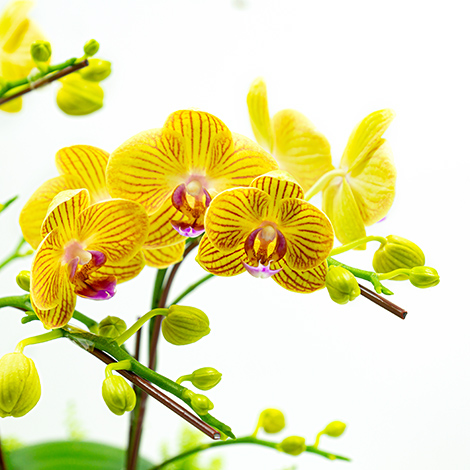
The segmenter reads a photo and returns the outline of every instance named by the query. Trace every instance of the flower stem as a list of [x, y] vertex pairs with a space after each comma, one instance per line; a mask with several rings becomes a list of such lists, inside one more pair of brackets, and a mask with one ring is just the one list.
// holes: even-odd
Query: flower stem
[[214, 275], [212, 274], [208, 274], [196, 282], [192, 284], [184, 291], [173, 301], [168, 304], [171, 305], [175, 305], [177, 304], [185, 297], [191, 292], [204, 283], [208, 280], [214, 277]]
[[400, 275], [404, 275], [409, 276], [411, 269], [405, 268], [400, 268], [387, 273], [378, 273], [378, 278], [381, 280], [388, 280]]
[[15, 352], [23, 353], [24, 348], [27, 346], [46, 342], [60, 338], [64, 336], [64, 332], [60, 329], [57, 329], [50, 332], [44, 334], [31, 337], [25, 339], [19, 342], [15, 348]]
[[125, 332], [115, 339], [116, 343], [120, 346], [130, 338], [149, 320], [154, 317], [158, 315], [166, 316], [168, 313], [168, 309], [161, 309], [157, 308], [150, 311], [138, 320], [129, 328]]
[[0, 213], [4, 211], [6, 208], [17, 200], [19, 196], [18, 195], [9, 199], [9, 200], [2, 204], [0, 204]]
[[[167, 460], [156, 466], [151, 468], [150, 470], [160, 470], [168, 465], [197, 453], [213, 448], [241, 444], [254, 444], [278, 450], [277, 448], [278, 444], [274, 442], [259, 439], [253, 436], [246, 436], [234, 440], [220, 441], [207, 444], [203, 444], [180, 454]], [[319, 450], [313, 446], [307, 446], [306, 451], [312, 453], [325, 457], [331, 460], [339, 460], [350, 461], [349, 458]]]
[[386, 238], [378, 236], [367, 236], [349, 243], [333, 249], [330, 253], [330, 256], [334, 256], [345, 252], [367, 243], [371, 241], [377, 241], [384, 245], [387, 241]]
[[331, 180], [338, 176], [343, 176], [346, 174], [346, 170], [342, 169], [335, 169], [326, 173], [309, 189], [305, 195], [305, 200], [308, 201], [314, 196], [321, 191], [322, 191]]
[[33, 253], [32, 252], [20, 253], [20, 251], [22, 247], [26, 242], [23, 237], [22, 237], [12, 253], [7, 257], [4, 261], [0, 262], [0, 270], [12, 261], [18, 258], [22, 258], [23, 257], [28, 256]]

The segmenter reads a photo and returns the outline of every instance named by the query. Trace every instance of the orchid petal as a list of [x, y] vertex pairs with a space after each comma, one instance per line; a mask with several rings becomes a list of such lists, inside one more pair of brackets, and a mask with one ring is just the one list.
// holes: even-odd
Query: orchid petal
[[225, 253], [237, 248], [254, 229], [258, 228], [266, 216], [270, 198], [265, 192], [255, 188], [238, 188], [225, 191], [217, 196], [212, 202], [206, 214], [205, 223], [206, 233], [209, 239], [216, 248]]
[[148, 218], [143, 206], [129, 200], [113, 199], [93, 204], [81, 212], [77, 220], [77, 238], [83, 242], [87, 250], [96, 250], [104, 253], [109, 261], [113, 263], [126, 261], [134, 257], [141, 248], [148, 234]]
[[69, 282], [67, 266], [62, 266], [62, 261], [64, 241], [62, 234], [56, 229], [48, 234], [39, 247], [35, 255], [32, 266], [31, 275], [31, 297], [35, 305], [40, 309], [50, 309], [58, 305], [60, 301], [60, 293], [63, 289], [63, 284]]
[[106, 188], [105, 172], [109, 156], [107, 152], [95, 147], [84, 145], [74, 145], [76, 146], [66, 147], [58, 151], [56, 155], [56, 165], [60, 174], [75, 176], [79, 181], [79, 187], [88, 189], [92, 203], [111, 198]]
[[[322, 200], [323, 210], [332, 222], [337, 239], [343, 244], [345, 244], [366, 236], [366, 233], [363, 220], [350, 186], [346, 179], [342, 177], [335, 177], [323, 192]], [[356, 249], [366, 249], [364, 245]]]
[[298, 293], [311, 293], [324, 287], [325, 285], [325, 280], [328, 269], [326, 261], [312, 269], [304, 271], [297, 271], [290, 268], [284, 260], [280, 260], [279, 262], [270, 264], [272, 269], [276, 269], [283, 268], [280, 272], [272, 277], [274, 281], [286, 289]]
[[274, 143], [274, 132], [269, 113], [267, 93], [267, 88], [263, 79], [257, 78], [252, 83], [247, 96], [247, 103], [252, 129], [256, 139], [260, 145], [270, 152], [272, 152]]
[[57, 305], [51, 309], [39, 309], [32, 298], [32, 305], [34, 310], [46, 329], [60, 328], [67, 324], [72, 317], [75, 309], [76, 301], [76, 295], [73, 286], [70, 282], [63, 282]]
[[113, 263], [108, 261], [96, 271], [90, 274], [90, 278], [93, 282], [97, 279], [113, 276], [115, 277], [118, 284], [128, 281], [134, 278], [142, 271], [145, 266], [144, 254], [140, 250], [134, 257], [126, 261]]
[[156, 249], [143, 249], [142, 252], [145, 259], [145, 264], [151, 267], [154, 267], [159, 269], [163, 269], [182, 261], [185, 248], [185, 241], [173, 245]]
[[304, 199], [304, 193], [302, 188], [294, 178], [287, 172], [280, 170], [276, 170], [263, 175], [253, 180], [250, 186], [260, 189], [269, 195], [279, 204], [282, 199], [293, 198]]
[[278, 169], [278, 165], [272, 156], [265, 151], [257, 144], [246, 137], [232, 132], [233, 146], [222, 146], [222, 140], [217, 143], [221, 145], [214, 145], [213, 152], [210, 164], [207, 168], [207, 176], [211, 185], [216, 193], [239, 186], [249, 186], [252, 180], [262, 174]]
[[190, 170], [189, 164], [185, 159], [184, 140], [176, 132], [169, 130], [153, 129], [138, 134], [127, 141], [111, 154], [106, 172], [107, 187], [111, 195], [116, 198], [125, 198], [141, 203], [150, 214], [156, 212], [171, 195], [175, 187], [184, 182], [184, 177]]
[[346, 169], [352, 170], [354, 166], [358, 165], [368, 156], [370, 152], [376, 149], [380, 146], [382, 141], [381, 137], [389, 126], [395, 115], [393, 111], [389, 109], [385, 109], [371, 113], [365, 117], [356, 127], [351, 134], [341, 160], [340, 167]]
[[203, 269], [215, 275], [225, 277], [237, 275], [246, 271], [241, 261], [247, 261], [247, 257], [242, 244], [234, 250], [230, 252], [224, 253], [218, 250], [210, 241], [206, 234], [204, 235], [200, 242], [196, 260]]
[[53, 178], [47, 181], [34, 192], [21, 211], [19, 221], [23, 235], [26, 241], [35, 249], [39, 246], [43, 238], [41, 234], [41, 227], [46, 216], [49, 206], [56, 195], [65, 190], [80, 188], [79, 180], [74, 176], [69, 175], [66, 175]]
[[75, 223], [79, 215], [90, 203], [89, 192], [85, 189], [78, 189], [74, 190], [67, 190], [60, 193], [53, 199], [49, 207], [48, 212], [41, 228], [41, 233], [43, 237], [56, 228], [60, 228], [66, 239], [69, 240], [76, 237], [75, 228]]
[[334, 169], [332, 164], [330, 144], [324, 135], [317, 131], [311, 122], [301, 113], [294, 110], [287, 109], [277, 113], [273, 118], [273, 123], [275, 134], [275, 156], [279, 164], [280, 168], [292, 174], [295, 179], [299, 182], [305, 191], [312, 187], [319, 178], [327, 172]]
[[368, 226], [380, 221], [388, 212], [393, 202], [395, 194], [396, 171], [391, 150], [388, 144], [385, 141], [372, 155], [355, 168], [348, 179], [353, 194], [364, 224]]
[[286, 199], [281, 202], [280, 208], [278, 228], [286, 238], [287, 242], [287, 251], [284, 258], [287, 264], [293, 269], [299, 271], [303, 271], [314, 268], [325, 260], [333, 247], [334, 239], [333, 229], [330, 222], [324, 213], [308, 202], [298, 199]]

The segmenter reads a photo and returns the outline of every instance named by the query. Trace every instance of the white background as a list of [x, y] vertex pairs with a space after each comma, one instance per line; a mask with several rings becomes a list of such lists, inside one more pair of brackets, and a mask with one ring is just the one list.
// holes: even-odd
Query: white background
[[[238, 436], [251, 433], [261, 409], [276, 406], [285, 412], [288, 425], [282, 436], [303, 435], [312, 444], [317, 431], [333, 419], [345, 421], [349, 428], [340, 439], [325, 438], [320, 447], [352, 457], [353, 463], [331, 462], [307, 453], [295, 459], [266, 449], [242, 446], [212, 453], [224, 455], [225, 469], [282, 469], [295, 464], [298, 469], [439, 470], [470, 468], [469, 417], [468, 201], [469, 140], [468, 3], [463, 1], [321, 1], [239, 0], [67, 1], [39, 1], [32, 14], [52, 41], [55, 62], [80, 54], [83, 43], [93, 36], [103, 44], [99, 56], [113, 61], [113, 74], [104, 84], [107, 102], [102, 110], [83, 119], [66, 116], [54, 105], [56, 84], [24, 97], [24, 110], [16, 115], [0, 114], [0, 201], [19, 193], [22, 199], [0, 217], [0, 258], [12, 250], [20, 235], [17, 219], [21, 206], [41, 183], [55, 175], [54, 154], [65, 145], [89, 144], [111, 151], [136, 132], [162, 125], [169, 112], [192, 106], [218, 115], [232, 130], [252, 137], [246, 106], [246, 94], [252, 80], [261, 75], [267, 80], [271, 112], [291, 107], [305, 113], [331, 142], [334, 164], [338, 164], [349, 134], [358, 121], [374, 110], [391, 107], [398, 115], [386, 134], [394, 152], [398, 174], [396, 199], [386, 221], [368, 229], [368, 234], [396, 234], [413, 240], [425, 251], [427, 264], [439, 269], [441, 285], [431, 290], [416, 289], [406, 283], [388, 282], [395, 294], [393, 301], [410, 312], [405, 322], [362, 298], [344, 307], [333, 303], [325, 290], [308, 296], [289, 293], [271, 281], [258, 281], [246, 274], [232, 279], [215, 279], [186, 299], [188, 304], [202, 308], [211, 319], [212, 334], [192, 346], [176, 347], [161, 341], [159, 370], [173, 379], [202, 366], [214, 366], [223, 373], [223, 381], [208, 395], [215, 404], [214, 415], [231, 425]], [[102, 364], [64, 339], [26, 349], [40, 372], [44, 392], [38, 405], [26, 418], [1, 420], [2, 437], [15, 436], [27, 444], [67, 437], [66, 410], [73, 404], [88, 439], [125, 446], [128, 417], [116, 417], [107, 410], [101, 398]], [[105, 303], [80, 300], [78, 308], [99, 320], [109, 314], [121, 315], [128, 323], [148, 310], [155, 272], [148, 268], [135, 280], [121, 286], [115, 298]], [[155, 402], [147, 414], [143, 453], [156, 462], [162, 443], [172, 441], [181, 425], [180, 419]], [[0, 355], [11, 351], [20, 339], [44, 331], [37, 322], [22, 327], [19, 313], [5, 308], [1, 314]], [[14, 281], [17, 271], [27, 268], [29, 261], [20, 260], [0, 272], [0, 295], [21, 294]], [[187, 261], [169, 297], [205, 273], [194, 261]], [[343, 260], [368, 270], [376, 244], [366, 251], [343, 256]]]

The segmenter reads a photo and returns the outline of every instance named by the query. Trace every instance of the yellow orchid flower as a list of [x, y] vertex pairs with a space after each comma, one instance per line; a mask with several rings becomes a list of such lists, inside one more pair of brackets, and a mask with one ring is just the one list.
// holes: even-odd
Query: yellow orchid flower
[[74, 310], [77, 295], [88, 298], [102, 300], [113, 297], [117, 280], [113, 274], [109, 274], [109, 263], [119, 263], [132, 259], [142, 247], [148, 232], [148, 217], [143, 207], [131, 201], [116, 199], [91, 204], [89, 192], [85, 189], [62, 191], [53, 200], [41, 228], [44, 239], [39, 246], [33, 261], [31, 275], [31, 299], [34, 310], [47, 329], [58, 328], [69, 322]]
[[[52, 201], [61, 191], [84, 188], [88, 190], [92, 203], [112, 199], [106, 187], [105, 172], [109, 157], [108, 153], [96, 147], [83, 145], [76, 145], [59, 150], [56, 155], [56, 167], [61, 175], [45, 182], [31, 197], [25, 205], [20, 215], [20, 225], [25, 239], [35, 250], [42, 241], [41, 227]], [[185, 243], [185, 238], [174, 231], [170, 224], [162, 224], [160, 218], [167, 211], [172, 211], [172, 217], [178, 219], [178, 212], [170, 207], [164, 206], [149, 218], [149, 234], [142, 250], [133, 259], [117, 265], [109, 263], [110, 274], [117, 276], [118, 283], [132, 279], [140, 273], [146, 264], [152, 267], [165, 268], [180, 261], [183, 255]]]
[[202, 267], [213, 274], [221, 276], [232, 276], [247, 271], [253, 276], [263, 278], [272, 277], [279, 284], [289, 290], [297, 292], [308, 293], [324, 287], [327, 270], [326, 259], [333, 245], [334, 236], [332, 227], [327, 217], [314, 206], [303, 199], [304, 195], [302, 188], [288, 173], [280, 171], [273, 171], [255, 179], [248, 188], [237, 188], [224, 191], [213, 200], [207, 212], [205, 221], [206, 233], [201, 241], [198, 254], [196, 259]]
[[266, 85], [262, 78], [258, 78], [252, 83], [247, 97], [247, 101], [251, 124], [256, 140], [275, 157], [279, 164], [280, 169], [287, 171], [297, 180], [305, 191], [312, 187], [323, 174], [333, 169], [329, 142], [313, 125], [304, 115], [297, 111], [289, 109], [283, 110], [275, 114], [271, 120], [269, 112]]
[[231, 133], [224, 123], [214, 116], [204, 112], [184, 110], [171, 113], [162, 129], [155, 129], [143, 132], [130, 139], [111, 154], [106, 175], [108, 188], [112, 196], [133, 200], [142, 204], [151, 215], [167, 204], [168, 209], [161, 217], [161, 222], [170, 222], [176, 231], [185, 236], [196, 237], [204, 231], [204, 215], [213, 197], [222, 191], [236, 186], [248, 186], [255, 177], [278, 168], [274, 159], [259, 146], [244, 136]]
[[[10, 3], [0, 17], [0, 76], [9, 81], [16, 80], [26, 77], [36, 65], [31, 57], [30, 50], [31, 45], [34, 41], [46, 39], [36, 24], [28, 18], [29, 10], [33, 7], [33, 2], [20, 0]], [[21, 111], [22, 101], [21, 97], [1, 106], [0, 109], [9, 112], [16, 112]]]
[[[396, 171], [391, 150], [388, 144], [382, 136], [394, 118], [394, 113], [389, 108], [372, 113], [362, 120], [354, 130], [350, 137], [342, 157], [339, 168], [324, 175], [307, 193], [306, 200], [323, 189], [322, 209], [330, 219], [334, 227], [336, 236], [341, 243], [345, 244], [366, 236], [365, 228], [381, 220], [388, 212], [393, 202], [395, 193]], [[365, 249], [364, 245], [356, 249]]]

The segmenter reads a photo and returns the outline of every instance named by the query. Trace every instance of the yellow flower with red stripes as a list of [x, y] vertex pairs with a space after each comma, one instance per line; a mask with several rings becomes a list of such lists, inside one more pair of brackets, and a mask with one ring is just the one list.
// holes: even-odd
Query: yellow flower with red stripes
[[254, 276], [262, 278], [272, 277], [277, 283], [291, 291], [307, 293], [324, 287], [327, 270], [326, 259], [332, 248], [334, 239], [333, 229], [327, 217], [317, 208], [303, 199], [304, 195], [302, 188], [289, 174], [281, 171], [274, 171], [256, 178], [248, 188], [236, 188], [222, 192], [212, 202], [207, 212], [205, 221], [206, 233], [201, 241], [198, 254], [196, 259], [203, 268], [218, 276], [232, 276], [247, 271]]
[[240, 186], [248, 186], [255, 177], [279, 167], [273, 158], [259, 146], [247, 138], [237, 134], [232, 134], [225, 124], [213, 115], [201, 111], [184, 110], [171, 113], [162, 129], [155, 129], [143, 132], [130, 139], [111, 154], [107, 170], [107, 184], [111, 195], [136, 201], [143, 205], [151, 215], [163, 207], [167, 208], [160, 218], [161, 222], [169, 222], [181, 235], [193, 237], [200, 235], [204, 230], [204, 216], [212, 198], [217, 194], [227, 189]]
[[112, 265], [122, 263], [133, 258], [141, 248], [147, 236], [148, 230], [148, 217], [143, 207], [131, 201], [115, 199], [90, 204], [89, 192], [85, 189], [63, 191], [53, 199], [41, 228], [44, 239], [40, 244], [34, 257], [31, 274], [31, 299], [34, 310], [47, 329], [58, 328], [68, 323], [73, 314], [77, 296], [101, 300], [110, 298], [114, 295], [118, 274]]
[[[33, 194], [24, 207], [20, 215], [20, 225], [25, 239], [33, 248], [37, 248], [42, 240], [41, 227], [48, 210], [50, 204], [54, 197], [62, 191], [83, 188], [88, 190], [92, 203], [112, 199], [106, 186], [105, 174], [110, 154], [94, 146], [76, 145], [59, 150], [56, 155], [55, 162], [60, 175], [47, 181]], [[114, 266], [119, 275], [119, 282], [130, 280], [139, 274], [146, 264], [152, 267], [164, 268], [181, 261], [184, 252], [185, 238], [174, 231], [170, 224], [162, 223], [162, 214], [170, 213], [176, 219], [182, 215], [168, 203], [149, 217], [149, 234], [142, 250], [132, 259]]]

